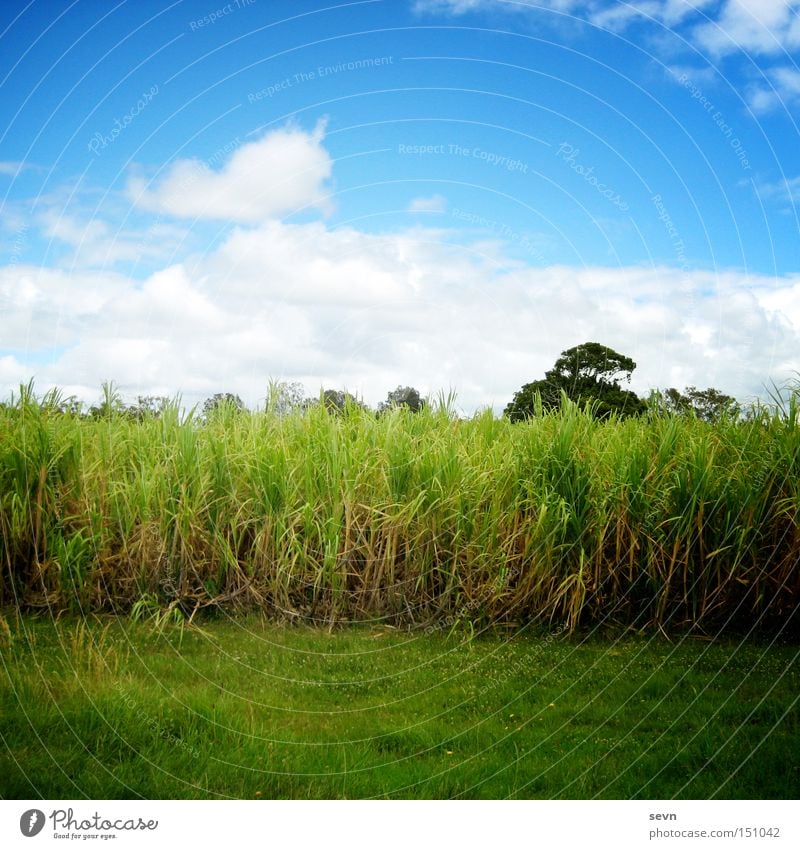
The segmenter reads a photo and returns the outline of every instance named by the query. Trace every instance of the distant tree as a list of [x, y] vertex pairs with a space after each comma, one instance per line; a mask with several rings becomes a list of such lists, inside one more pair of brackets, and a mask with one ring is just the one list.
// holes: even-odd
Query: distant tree
[[62, 414], [80, 418], [83, 414], [83, 402], [75, 396], [70, 396], [70, 397], [63, 399], [59, 409]]
[[230, 411], [237, 413], [244, 410], [244, 405], [239, 396], [231, 393], [216, 393], [205, 401], [202, 408], [203, 417], [207, 418], [218, 411]]
[[387, 399], [379, 404], [377, 412], [382, 413], [394, 408], [403, 406], [408, 408], [413, 412], [418, 412], [425, 407], [426, 401], [420, 397], [419, 391], [412, 387], [406, 386], [399, 386], [394, 390], [388, 392]]
[[321, 391], [319, 398], [307, 399], [303, 402], [303, 408], [307, 410], [322, 405], [328, 413], [343, 414], [349, 409], [367, 409], [366, 405], [357, 398], [345, 390], [325, 389]]
[[562, 352], [552, 368], [546, 372], [544, 378], [524, 385], [514, 396], [503, 412], [514, 422], [533, 416], [536, 410], [536, 396], [540, 397], [543, 412], [558, 409], [561, 403], [562, 392], [571, 400], [582, 407], [589, 402], [596, 418], [606, 418], [615, 413], [624, 416], [639, 415], [647, 409], [646, 403], [631, 391], [621, 388], [619, 380], [624, 379], [629, 383], [636, 364], [632, 359], [596, 342], [587, 342]]
[[126, 412], [129, 417], [138, 421], [142, 421], [148, 418], [160, 418], [164, 411], [170, 404], [170, 399], [164, 396], [151, 396], [138, 396], [136, 403], [128, 407]]
[[82, 416], [82, 403], [76, 396], [65, 396], [60, 388], [54, 387], [45, 393], [41, 400], [41, 409], [48, 412], [63, 415], [78, 417]]
[[91, 419], [108, 418], [124, 412], [124, 406], [119, 393], [112, 382], [104, 382], [102, 385], [102, 399], [99, 405], [90, 407], [88, 415]]
[[648, 402], [649, 407], [657, 412], [678, 415], [694, 415], [698, 418], [710, 422], [715, 422], [725, 415], [738, 417], [742, 411], [736, 399], [712, 387], [702, 390], [690, 385], [683, 393], [674, 388], [667, 389], [663, 392], [654, 392]]
[[280, 416], [287, 415], [294, 411], [305, 409], [306, 401], [302, 384], [298, 382], [271, 381], [269, 385], [266, 400], [266, 406], [268, 410]]

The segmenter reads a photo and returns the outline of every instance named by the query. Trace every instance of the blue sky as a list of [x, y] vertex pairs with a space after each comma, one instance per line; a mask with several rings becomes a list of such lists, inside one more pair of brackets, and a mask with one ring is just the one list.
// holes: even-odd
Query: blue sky
[[0, 39], [0, 394], [33, 376], [40, 391], [54, 384], [93, 401], [103, 380], [115, 380], [124, 396], [180, 393], [191, 403], [217, 391], [234, 391], [256, 405], [271, 378], [301, 382], [311, 395], [324, 386], [345, 386], [375, 404], [400, 382], [434, 393], [454, 387], [465, 412], [491, 404], [499, 411], [523, 383], [540, 377], [564, 348], [597, 340], [635, 358], [634, 389], [711, 384], [747, 400], [800, 371], [800, 243], [795, 198], [799, 195], [800, 4], [783, 0], [682, 0], [502, 2], [498, 0], [371, 0], [367, 2], [89, 2], [9, 0]]

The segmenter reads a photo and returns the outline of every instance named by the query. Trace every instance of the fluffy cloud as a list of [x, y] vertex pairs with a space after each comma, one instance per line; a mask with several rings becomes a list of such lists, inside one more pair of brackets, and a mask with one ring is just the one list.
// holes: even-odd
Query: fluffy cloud
[[168, 261], [174, 254], [176, 250], [185, 249], [192, 243], [194, 234], [190, 223], [155, 220], [140, 229], [130, 228], [112, 228], [100, 214], [85, 213], [73, 214], [66, 211], [70, 204], [59, 201], [46, 208], [36, 216], [36, 220], [44, 236], [53, 241], [62, 243], [70, 249], [63, 262], [72, 266], [94, 268], [109, 268], [121, 262], [141, 264]]
[[797, 68], [785, 67], [777, 67], [764, 72], [769, 79], [769, 86], [761, 85], [751, 86], [746, 93], [748, 104], [755, 113], [762, 114], [783, 108], [787, 111], [800, 100], [800, 72]]
[[291, 125], [268, 133], [258, 140], [238, 145], [221, 169], [215, 170], [212, 163], [195, 159], [181, 159], [171, 165], [163, 176], [150, 182], [141, 177], [132, 177], [128, 184], [128, 195], [141, 208], [181, 218], [222, 220], [244, 222], [257, 222], [309, 208], [326, 209], [329, 205], [326, 181], [331, 177], [332, 161], [322, 144], [324, 136], [324, 123], [320, 122], [311, 133]]
[[4, 316], [2, 342], [3, 348], [35, 352], [77, 343], [87, 331], [91, 332], [92, 323], [113, 304], [125, 298], [131, 289], [132, 282], [125, 277], [108, 273], [87, 273], [79, 275], [61, 270], [19, 264], [0, 268], [0, 311]]
[[739, 50], [760, 54], [780, 54], [800, 46], [800, 20], [797, 15], [799, 3], [794, 0], [726, 0], [715, 20], [698, 25], [694, 31], [694, 36], [700, 45], [717, 54], [724, 54]]
[[397, 384], [413, 384], [424, 392], [456, 388], [463, 410], [491, 404], [499, 411], [522, 383], [541, 376], [563, 349], [587, 340], [597, 340], [632, 356], [639, 364], [632, 387], [641, 393], [654, 386], [713, 385], [745, 399], [759, 392], [766, 383], [790, 376], [800, 340], [800, 280], [720, 272], [685, 272], [665, 267], [593, 268], [532, 268], [446, 241], [438, 231], [422, 229], [385, 235], [369, 234], [346, 228], [330, 230], [320, 223], [291, 224], [269, 221], [257, 227], [234, 230], [213, 254], [169, 266], [141, 283], [116, 275], [58, 271], [17, 266], [0, 270], [0, 298], [7, 328], [0, 356], [0, 389], [4, 395], [35, 373], [39, 390], [56, 384], [93, 401], [103, 380], [113, 379], [130, 400], [139, 394], [182, 392], [185, 402], [196, 403], [216, 391], [234, 391], [253, 404], [264, 398], [268, 377], [300, 380], [312, 394], [322, 385], [349, 388], [375, 404]]

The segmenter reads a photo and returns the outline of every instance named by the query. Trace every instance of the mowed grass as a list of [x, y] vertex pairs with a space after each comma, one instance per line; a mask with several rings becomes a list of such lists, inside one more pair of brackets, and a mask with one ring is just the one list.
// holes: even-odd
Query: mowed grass
[[797, 748], [800, 671], [797, 646], [759, 640], [676, 638], [622, 634], [562, 633], [560, 628], [474, 634], [464, 629], [418, 632], [368, 624], [329, 631], [305, 626], [282, 627], [259, 618], [211, 619], [191, 628], [149, 626], [114, 617], [52, 620], [7, 613], [0, 641], [3, 669], [0, 688], [0, 794], [4, 798], [517, 798], [797, 798], [800, 788], [800, 753]]

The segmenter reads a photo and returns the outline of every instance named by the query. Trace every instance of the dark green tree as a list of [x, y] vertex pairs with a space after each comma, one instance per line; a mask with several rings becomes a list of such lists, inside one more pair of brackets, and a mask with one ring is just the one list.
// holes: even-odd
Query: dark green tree
[[683, 393], [674, 388], [667, 389], [663, 392], [654, 392], [648, 402], [651, 409], [659, 413], [678, 415], [694, 415], [698, 418], [708, 422], [714, 422], [726, 415], [736, 418], [741, 414], [741, 408], [736, 399], [712, 387], [702, 390], [690, 385]]
[[419, 391], [412, 387], [408, 386], [399, 386], [394, 390], [388, 392], [386, 400], [381, 402], [378, 407], [378, 413], [383, 413], [391, 409], [404, 406], [416, 413], [423, 409], [426, 403], [424, 399], [420, 397]]
[[327, 412], [339, 415], [346, 413], [349, 410], [361, 410], [366, 409], [366, 405], [357, 398], [345, 390], [325, 389], [321, 391], [319, 398], [313, 399], [307, 399], [303, 401], [303, 409], [308, 410], [316, 407], [322, 405]]
[[569, 399], [582, 407], [589, 403], [594, 417], [606, 418], [615, 413], [622, 416], [640, 415], [647, 409], [646, 403], [631, 391], [623, 388], [619, 382], [623, 379], [629, 384], [636, 363], [630, 358], [596, 342], [587, 342], [562, 352], [552, 368], [546, 372], [544, 378], [524, 385], [514, 396], [503, 412], [513, 421], [523, 420], [535, 414], [537, 395], [541, 400], [541, 408], [543, 412], [559, 409], [563, 393]]
[[230, 411], [236, 413], [240, 412], [244, 410], [244, 404], [239, 396], [231, 393], [217, 393], [206, 399], [203, 405], [202, 410], [203, 417], [207, 419], [211, 415], [215, 414], [218, 411]]

